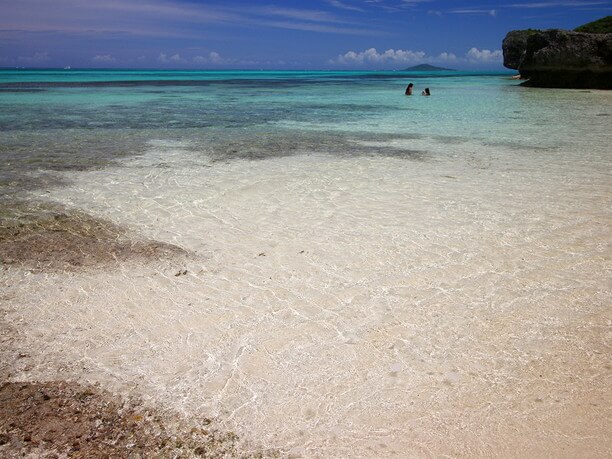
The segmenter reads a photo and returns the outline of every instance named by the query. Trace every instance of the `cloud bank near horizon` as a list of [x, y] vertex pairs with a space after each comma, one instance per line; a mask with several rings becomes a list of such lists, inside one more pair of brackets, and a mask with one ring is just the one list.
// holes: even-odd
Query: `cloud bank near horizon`
[[417, 51], [397, 49], [389, 49], [380, 53], [376, 48], [370, 48], [360, 52], [352, 51], [339, 55], [334, 59], [328, 60], [329, 64], [337, 66], [367, 66], [389, 64], [394, 65], [407, 64], [428, 63], [449, 64], [447, 63], [464, 64], [500, 64], [503, 60], [503, 54], [501, 50], [496, 50], [480, 49], [473, 47], [466, 52], [464, 56], [458, 56], [453, 53], [448, 52], [444, 52], [434, 56], [427, 55], [425, 51]]

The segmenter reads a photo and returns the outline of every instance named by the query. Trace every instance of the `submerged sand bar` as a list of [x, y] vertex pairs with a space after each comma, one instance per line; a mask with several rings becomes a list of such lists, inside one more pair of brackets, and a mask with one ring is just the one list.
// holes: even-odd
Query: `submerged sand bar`
[[128, 228], [143, 238], [178, 247], [190, 253], [190, 259], [163, 258], [153, 263], [128, 258], [111, 269], [91, 267], [77, 272], [31, 272], [17, 266], [4, 266], [2, 281], [5, 320], [18, 330], [18, 347], [33, 357], [29, 367], [14, 368], [11, 379], [73, 379], [139, 397], [190, 416], [211, 416], [246, 440], [299, 457], [360, 457], [503, 456], [607, 457], [612, 453], [610, 375], [610, 234], [612, 194], [605, 155], [581, 162], [579, 151], [538, 156], [504, 148], [416, 161], [389, 157], [344, 157], [313, 153], [256, 161], [233, 161], [214, 165], [176, 143], [156, 142], [146, 155], [100, 171], [66, 173], [72, 185], [35, 196]]

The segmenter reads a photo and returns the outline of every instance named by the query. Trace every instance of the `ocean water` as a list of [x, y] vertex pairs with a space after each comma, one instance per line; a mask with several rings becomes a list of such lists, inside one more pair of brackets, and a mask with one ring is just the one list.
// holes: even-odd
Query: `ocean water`
[[[138, 235], [176, 244], [194, 255], [185, 265], [163, 260], [155, 266], [135, 264], [78, 273], [31, 273], [7, 269], [2, 280], [12, 307], [9, 318], [24, 328], [23, 338], [41, 361], [22, 378], [72, 378], [135, 394], [193, 417], [212, 415], [247, 441], [305, 457], [401, 457], [582, 454], [605, 458], [611, 454], [609, 381], [612, 190], [612, 93], [522, 88], [506, 74], [484, 73], [319, 72], [39, 71], [0, 70], [0, 184], [3, 196], [48, 201], [118, 223]], [[415, 83], [415, 96], [404, 97], [405, 85]], [[432, 97], [418, 95], [429, 86]]]
[[[353, 142], [397, 142], [394, 154], [434, 150], [442, 154], [453, 154], [457, 148], [465, 150], [495, 145], [516, 150], [569, 148], [594, 142], [603, 147], [609, 139], [605, 133], [611, 125], [607, 93], [524, 89], [505, 74], [443, 72], [434, 74], [390, 72], [313, 72], [75, 71], [44, 71], [0, 70], [0, 129], [2, 133], [2, 155], [10, 159], [12, 168], [38, 169], [95, 166], [97, 162], [142, 152], [150, 138], [170, 139], [192, 144], [194, 149], [215, 160], [289, 155], [296, 151], [330, 150], [342, 154], [363, 153]], [[416, 84], [415, 97], [399, 97], [410, 80]], [[435, 97], [425, 98], [418, 95], [424, 87], [430, 87]], [[376, 145], [372, 143], [365, 153], [391, 154], [391, 150], [373, 152]]]

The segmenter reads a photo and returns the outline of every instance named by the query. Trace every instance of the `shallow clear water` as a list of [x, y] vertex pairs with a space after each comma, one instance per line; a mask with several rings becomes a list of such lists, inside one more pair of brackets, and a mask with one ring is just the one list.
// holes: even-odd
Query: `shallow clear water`
[[[434, 150], [439, 154], [455, 154], [486, 146], [502, 145], [511, 148], [534, 151], [595, 144], [596, 150], [607, 146], [610, 123], [609, 94], [600, 92], [554, 91], [521, 88], [505, 74], [470, 74], [458, 72], [403, 74], [399, 72], [280, 72], [38, 71], [0, 71], [0, 154], [12, 164], [2, 166], [3, 177], [22, 170], [38, 170], [96, 166], [107, 160], [144, 151], [146, 140], [152, 138], [172, 139], [192, 143], [195, 149], [216, 159], [277, 156], [303, 150], [333, 150], [351, 154], [353, 140], [379, 142], [405, 139], [400, 150]], [[415, 81], [415, 96], [405, 97], [402, 92], [409, 81]], [[424, 87], [431, 87], [434, 96], [427, 98], [418, 95]]]
[[[49, 72], [0, 72], [0, 143], [5, 190], [75, 208], [129, 227], [136, 234], [178, 245], [195, 255], [185, 266], [167, 260], [155, 266], [130, 264], [109, 271], [57, 274], [6, 271], [2, 281], [14, 308], [8, 317], [29, 332], [22, 334], [41, 361], [25, 378], [72, 377], [135, 393], [193, 416], [212, 415], [247, 439], [307, 457], [507, 456], [580, 455], [607, 457], [612, 450], [609, 430], [610, 324], [611, 127], [612, 96], [609, 92], [526, 89], [504, 75], [412, 75], [351, 72]], [[407, 82], [415, 82], [417, 96], [403, 96]], [[431, 87], [432, 97], [418, 96], [422, 87]]]

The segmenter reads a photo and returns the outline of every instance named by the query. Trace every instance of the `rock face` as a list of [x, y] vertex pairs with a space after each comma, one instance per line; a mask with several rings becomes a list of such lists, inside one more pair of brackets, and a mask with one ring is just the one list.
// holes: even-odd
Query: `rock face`
[[612, 33], [598, 34], [576, 32], [560, 30], [523, 30], [509, 32], [503, 42], [504, 66], [519, 71], [523, 78], [529, 79], [523, 85], [536, 87], [575, 88], [612, 89]]

